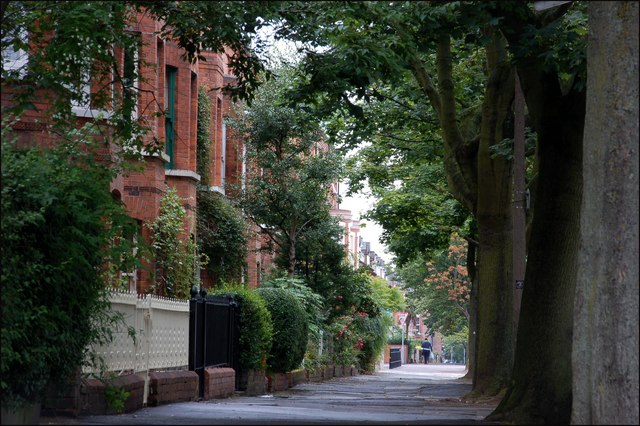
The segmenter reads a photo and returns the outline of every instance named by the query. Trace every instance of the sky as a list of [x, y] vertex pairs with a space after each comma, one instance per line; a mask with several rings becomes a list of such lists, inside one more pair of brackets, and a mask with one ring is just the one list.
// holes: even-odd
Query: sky
[[[367, 220], [361, 220], [360, 225], [361, 228], [360, 233], [364, 240], [371, 243], [371, 249], [387, 263], [391, 263], [392, 255], [386, 252], [386, 246], [379, 242], [379, 238], [383, 232], [382, 227], [373, 221]], [[351, 210], [354, 219], [360, 219], [363, 214], [373, 205], [374, 199], [361, 194], [356, 194], [350, 197], [345, 196], [346, 188], [346, 184], [340, 183], [340, 191], [342, 198], [340, 205], [341, 209]]]

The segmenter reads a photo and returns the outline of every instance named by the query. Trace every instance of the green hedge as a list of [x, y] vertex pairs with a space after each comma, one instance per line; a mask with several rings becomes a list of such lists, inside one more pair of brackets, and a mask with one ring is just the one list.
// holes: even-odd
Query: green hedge
[[289, 290], [281, 288], [260, 288], [256, 291], [265, 301], [270, 312], [274, 331], [272, 348], [267, 357], [267, 369], [272, 372], [287, 372], [300, 367], [306, 350], [309, 332], [308, 317], [302, 304], [296, 296]]
[[[400, 333], [395, 333], [388, 337], [386, 344], [391, 345], [401, 345], [402, 343], [402, 334]], [[417, 342], [413, 339], [412, 339], [405, 335], [404, 338], [404, 344], [407, 345], [415, 344]], [[419, 340], [418, 343], [420, 343]]]
[[240, 369], [245, 370], [261, 370], [265, 368], [264, 362], [272, 346], [273, 329], [270, 311], [267, 308], [265, 300], [256, 293], [255, 290], [247, 289], [238, 285], [233, 287], [228, 285], [222, 288], [210, 290], [209, 294], [218, 296], [227, 295], [233, 296], [240, 304], [240, 336], [239, 341], [240, 361]]
[[[117, 262], [132, 248], [129, 243], [136, 230], [135, 222], [126, 216], [124, 208], [114, 200], [108, 190], [111, 176], [71, 145], [61, 145], [50, 151], [35, 149], [17, 150], [2, 129], [2, 206], [1, 297], [2, 301], [1, 366], [1, 395], [3, 408], [40, 400], [48, 384], [63, 382], [87, 360], [86, 351], [91, 343], [99, 344], [108, 342], [112, 328], [121, 323], [110, 310], [101, 268], [111, 259], [115, 268], [125, 268]], [[68, 158], [75, 158], [76, 163], [70, 164]]]

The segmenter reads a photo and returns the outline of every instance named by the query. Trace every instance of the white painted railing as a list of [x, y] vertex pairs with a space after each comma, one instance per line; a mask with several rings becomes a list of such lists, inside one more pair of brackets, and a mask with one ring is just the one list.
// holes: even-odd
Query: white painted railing
[[[189, 323], [189, 301], [133, 293], [126, 291], [113, 290], [110, 297], [112, 310], [123, 312], [126, 326], [115, 331], [113, 341], [108, 345], [95, 347], [96, 354], [102, 357], [107, 371], [119, 374], [128, 371], [137, 373], [144, 372], [148, 374], [149, 370], [157, 370], [184, 367], [188, 367]], [[83, 373], [100, 373], [95, 369], [85, 367]], [[128, 327], [132, 327], [135, 331], [135, 339], [128, 335]]]

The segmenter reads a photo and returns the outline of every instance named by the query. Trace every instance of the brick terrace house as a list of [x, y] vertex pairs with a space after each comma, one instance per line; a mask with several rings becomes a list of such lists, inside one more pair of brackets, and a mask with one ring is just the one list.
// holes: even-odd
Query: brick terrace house
[[[175, 187], [187, 212], [184, 238], [195, 238], [196, 187], [201, 178], [196, 172], [198, 88], [204, 86], [211, 100], [211, 185], [209, 189], [225, 194], [225, 183], [236, 183], [241, 179], [244, 168], [242, 141], [227, 134], [224, 116], [232, 106], [230, 98], [221, 90], [224, 85], [233, 84], [234, 78], [229, 69], [227, 53], [202, 52], [206, 60], [191, 64], [181, 59], [182, 52], [175, 42], [160, 37], [161, 23], [140, 12], [129, 30], [141, 40], [140, 48], [135, 51], [124, 51], [115, 47], [114, 52], [125, 73], [127, 65], [135, 67], [140, 78], [133, 84], [138, 89], [137, 110], [133, 113], [140, 119], [145, 119], [151, 129], [148, 140], [154, 136], [166, 145], [162, 155], [145, 155], [144, 170], [120, 175], [111, 183], [111, 194], [124, 203], [130, 216], [137, 220], [142, 238], [149, 239], [149, 231], [143, 224], [153, 222], [158, 216], [161, 198], [167, 187]], [[21, 141], [34, 141], [45, 145], [53, 143], [54, 139], [41, 122], [42, 114], [30, 109], [13, 127]], [[272, 263], [272, 256], [257, 251], [265, 240], [254, 227], [248, 254], [248, 272], [244, 278], [248, 287], [257, 287], [259, 278], [259, 269], [267, 269]], [[128, 272], [130, 290], [143, 293], [152, 285], [150, 273], [141, 269]], [[88, 105], [72, 105], [79, 124], [95, 119], [99, 112]], [[1, 101], [3, 110], [12, 103], [12, 90], [3, 86]], [[87, 93], [96, 92], [99, 80], [97, 76], [91, 76], [91, 86], [84, 88]], [[42, 101], [35, 101], [39, 110], [47, 110], [47, 105]], [[13, 56], [21, 52], [3, 52], [3, 59]], [[23, 65], [26, 55], [22, 52], [22, 56], [13, 63]], [[204, 276], [205, 288], [211, 285]]]
[[[146, 122], [150, 129], [147, 140], [157, 139], [166, 145], [161, 155], [145, 155], [144, 169], [120, 175], [113, 181], [110, 188], [113, 196], [124, 203], [130, 216], [138, 221], [141, 236], [148, 241], [150, 236], [144, 224], [153, 222], [159, 214], [160, 200], [168, 186], [176, 188], [186, 210], [187, 218], [183, 238], [196, 238], [196, 189], [201, 177], [197, 174], [197, 120], [199, 87], [205, 88], [210, 99], [212, 116], [210, 125], [211, 149], [210, 190], [225, 194], [226, 184], [239, 184], [245, 169], [243, 141], [227, 132], [224, 116], [231, 112], [232, 100], [221, 88], [233, 84], [235, 79], [228, 66], [228, 53], [202, 52], [206, 60], [191, 64], [181, 59], [183, 53], [176, 43], [160, 36], [161, 23], [144, 13], [138, 13], [130, 28], [131, 33], [141, 39], [140, 47], [135, 51], [125, 51], [120, 48], [113, 49], [125, 77], [127, 66], [135, 68], [138, 79], [134, 83], [138, 95], [136, 117]], [[273, 266], [273, 254], [265, 251], [268, 239], [254, 225], [251, 229], [247, 262], [248, 268], [243, 279], [248, 287], [257, 288], [262, 274]], [[344, 229], [344, 246], [351, 263], [358, 269], [360, 253], [359, 220], [352, 220], [352, 211], [339, 208], [337, 201], [339, 188], [336, 182], [330, 190], [331, 214], [339, 219]], [[42, 122], [42, 113], [29, 109], [13, 127], [21, 141], [49, 145], [55, 141]], [[122, 273], [129, 278], [129, 290], [143, 293], [153, 284], [150, 272], [144, 269]], [[71, 105], [80, 126], [102, 113], [108, 115], [110, 111], [100, 111], [89, 105]], [[5, 67], [22, 66], [29, 56], [24, 52], [3, 52], [3, 58], [10, 58], [13, 62], [5, 61]], [[91, 84], [84, 88], [86, 93], [95, 93], [104, 83], [104, 77], [91, 76]], [[12, 89], [3, 86], [1, 100], [3, 109], [12, 103]], [[45, 111], [48, 106], [43, 96], [34, 102], [38, 110]], [[202, 272], [203, 287], [213, 286], [211, 279]], [[321, 149], [328, 149], [321, 141]]]

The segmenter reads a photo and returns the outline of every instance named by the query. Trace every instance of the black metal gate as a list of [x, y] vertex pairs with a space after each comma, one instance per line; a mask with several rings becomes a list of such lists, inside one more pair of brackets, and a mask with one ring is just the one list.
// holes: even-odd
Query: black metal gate
[[389, 369], [391, 369], [399, 367], [402, 365], [401, 360], [401, 349], [399, 348], [390, 348], [390, 354]]
[[189, 370], [196, 372], [199, 378], [199, 397], [204, 397], [204, 370], [208, 367], [230, 367], [238, 371], [239, 315], [239, 304], [231, 295], [219, 296], [207, 296], [205, 288], [198, 292], [195, 288], [191, 290], [190, 308], [189, 351]]

